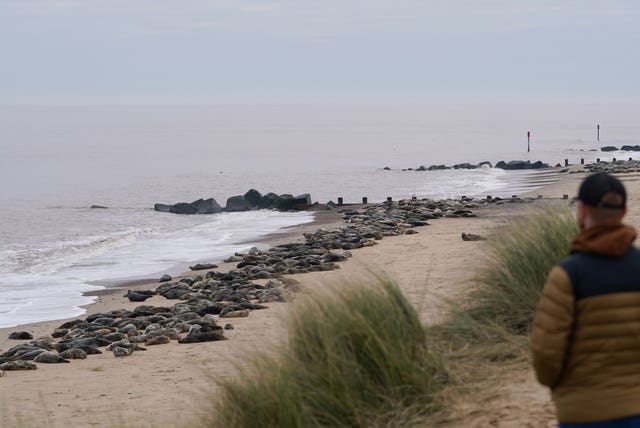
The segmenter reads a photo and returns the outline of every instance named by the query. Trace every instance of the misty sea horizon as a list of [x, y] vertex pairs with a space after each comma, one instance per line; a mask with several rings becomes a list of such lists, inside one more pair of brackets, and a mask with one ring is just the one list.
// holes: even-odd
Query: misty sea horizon
[[[0, 183], [3, 208], [0, 237], [0, 327], [71, 317], [84, 313], [80, 307], [93, 301], [81, 293], [96, 289], [95, 282], [136, 277], [153, 277], [200, 260], [216, 261], [258, 243], [262, 237], [283, 228], [312, 221], [312, 213], [284, 213], [269, 211], [193, 216], [181, 216], [153, 211], [153, 203], [172, 203], [213, 197], [223, 206], [227, 198], [254, 188], [263, 193], [310, 193], [313, 200], [323, 204], [342, 196], [346, 202], [356, 202], [366, 195], [370, 202], [411, 197], [442, 199], [452, 197], [518, 194], [555, 179], [551, 172], [510, 172], [492, 168], [422, 172], [401, 170], [424, 165], [529, 160], [555, 164], [567, 159], [574, 163], [634, 155], [599, 151], [603, 145], [639, 144], [640, 126], [634, 120], [640, 110], [634, 107], [563, 105], [459, 105], [423, 106], [342, 106], [118, 107], [0, 107]], [[532, 131], [531, 152], [526, 151], [526, 131]], [[601, 141], [596, 141], [595, 124], [601, 124]], [[104, 205], [109, 209], [90, 209], [90, 205]]]

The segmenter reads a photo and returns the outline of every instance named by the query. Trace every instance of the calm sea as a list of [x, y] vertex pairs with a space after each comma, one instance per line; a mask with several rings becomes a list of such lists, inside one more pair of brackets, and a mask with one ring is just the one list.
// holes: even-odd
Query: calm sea
[[[101, 281], [137, 277], [152, 277], [184, 268], [187, 263], [200, 260], [214, 261], [259, 242], [261, 237], [285, 227], [312, 221], [309, 213], [280, 213], [267, 211], [200, 216], [182, 216], [153, 212], [155, 202], [171, 203], [213, 197], [223, 205], [227, 197], [255, 188], [264, 193], [311, 193], [313, 200], [322, 203], [342, 197], [347, 201], [358, 201], [365, 195], [372, 201], [413, 196], [439, 198], [467, 195], [509, 195], [531, 189], [530, 173], [509, 173], [494, 169], [427, 172], [401, 171], [423, 165], [520, 159], [552, 163], [629, 156], [625, 153], [591, 152], [603, 145], [639, 144], [640, 126], [635, 120], [640, 110], [634, 106], [504, 105], [358, 106], [106, 107], [0, 107], [0, 243], [0, 327], [79, 315], [92, 298], [81, 295]], [[532, 131], [531, 152], [527, 153], [526, 131]], [[601, 123], [601, 142], [596, 141], [596, 126]], [[108, 206], [106, 210], [88, 209], [93, 204]]]

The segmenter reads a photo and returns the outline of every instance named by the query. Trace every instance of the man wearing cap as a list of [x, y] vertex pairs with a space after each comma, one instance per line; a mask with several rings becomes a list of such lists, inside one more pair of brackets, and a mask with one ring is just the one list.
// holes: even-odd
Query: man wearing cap
[[530, 337], [533, 365], [539, 382], [551, 388], [560, 428], [579, 427], [640, 427], [640, 251], [631, 245], [637, 236], [634, 229], [621, 223], [626, 211], [626, 190], [619, 180], [605, 173], [598, 173], [585, 178], [579, 190], [576, 216], [581, 231], [571, 244], [571, 254], [551, 270], [535, 314]]

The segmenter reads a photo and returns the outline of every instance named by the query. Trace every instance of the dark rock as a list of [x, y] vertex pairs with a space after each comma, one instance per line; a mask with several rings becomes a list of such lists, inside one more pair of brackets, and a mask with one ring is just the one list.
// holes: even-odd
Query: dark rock
[[227, 330], [233, 330], [234, 328], [233, 324], [227, 323], [226, 325], [225, 323], [224, 329]]
[[167, 282], [172, 280], [172, 277], [170, 275], [166, 274], [164, 274], [159, 280], [158, 282]]
[[167, 212], [167, 213], [171, 212], [171, 210], [173, 206], [172, 205], [162, 204], [157, 203], [155, 204], [154, 205], [154, 210], [156, 211], [163, 212]]
[[91, 205], [90, 208], [93, 209], [106, 209], [109, 207], [98, 205]]
[[307, 194], [302, 194], [294, 197], [292, 203], [293, 206], [300, 205], [309, 205], [312, 203], [310, 194], [306, 193]]
[[426, 167], [423, 165], [422, 165], [414, 170], [419, 171], [427, 171], [427, 167]]
[[617, 147], [613, 146], [605, 146], [600, 148], [601, 151], [606, 152], [617, 151], [618, 149]]
[[28, 332], [24, 331], [16, 331], [18, 332], [14, 332], [9, 335], [9, 339], [16, 340], [29, 340], [33, 339], [33, 335]]
[[530, 162], [528, 161], [517, 160], [513, 160], [508, 162], [505, 169], [508, 170], [514, 170], [529, 169], [530, 167]]
[[329, 201], [328, 203], [327, 201], [326, 208], [328, 210], [332, 210], [336, 208], [337, 206], [333, 201]]
[[462, 163], [454, 165], [453, 164], [453, 168], [456, 169], [476, 169], [478, 166], [474, 164], [466, 163]]
[[387, 171], [392, 169], [389, 167], [384, 167], [383, 170], [387, 170]]
[[293, 195], [289, 194], [282, 194], [277, 197], [276, 201], [273, 202], [272, 208], [282, 211], [292, 210], [293, 206], [293, 202], [294, 200]]
[[429, 172], [430, 171], [439, 170], [451, 169], [445, 165], [432, 165], [428, 167]]
[[170, 212], [176, 214], [183, 214], [187, 215], [192, 214], [196, 214], [198, 209], [191, 204], [189, 203], [179, 203], [172, 205], [169, 211]]
[[251, 189], [245, 193], [244, 198], [246, 205], [249, 209], [259, 209], [262, 201], [263, 196], [260, 192], [254, 189]]
[[278, 195], [274, 193], [267, 193], [267, 194], [263, 196], [259, 204], [259, 209], [266, 209], [273, 208], [275, 203], [278, 199]]
[[507, 169], [507, 165], [506, 162], [502, 161], [498, 161], [500, 162], [496, 163], [495, 168], [503, 169]]
[[487, 168], [492, 168], [492, 166], [491, 162], [487, 161], [482, 161], [484, 162], [480, 162], [477, 166], [478, 168], [489, 167]]
[[627, 145], [623, 145], [620, 149], [620, 150], [625, 151], [640, 151], [640, 145], [633, 145], [635, 146]]
[[222, 212], [222, 209], [215, 199], [211, 198], [204, 200], [200, 199], [191, 203], [195, 210], [196, 210], [195, 214], [213, 214]]
[[230, 212], [238, 212], [247, 211], [249, 207], [243, 195], [237, 195], [231, 197], [227, 199], [226, 204], [225, 211]]
[[531, 165], [531, 169], [538, 169], [545, 168], [549, 168], [549, 165], [541, 161], [537, 161], [532, 164]]

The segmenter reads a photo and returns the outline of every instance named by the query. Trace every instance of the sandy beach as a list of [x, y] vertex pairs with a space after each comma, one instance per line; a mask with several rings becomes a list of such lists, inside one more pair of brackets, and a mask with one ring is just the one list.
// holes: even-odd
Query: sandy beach
[[[230, 340], [205, 343], [152, 346], [127, 358], [116, 358], [109, 352], [64, 364], [39, 365], [35, 371], [6, 372], [0, 380], [0, 425], [9, 427], [19, 425], [40, 427], [180, 426], [196, 418], [207, 405], [207, 398], [216, 393], [213, 378], [234, 377], [249, 353], [268, 349], [283, 339], [284, 331], [281, 321], [291, 303], [268, 303], [269, 309], [252, 311], [249, 317], [233, 320], [234, 329], [224, 332]], [[511, 218], [539, 208], [568, 204], [562, 200], [562, 194], [575, 195], [583, 174], [563, 174], [558, 182], [534, 191], [530, 196], [543, 195], [543, 199], [531, 203], [495, 205], [475, 210], [476, 218], [436, 219], [427, 226], [417, 228], [418, 234], [384, 238], [375, 246], [354, 250], [352, 258], [340, 264], [340, 270], [292, 275], [306, 290], [340, 281], [362, 280], [373, 274], [385, 274], [396, 281], [427, 324], [437, 323], [447, 316], [447, 300], [461, 299], [473, 286], [474, 268], [482, 262], [484, 242], [464, 242], [459, 235], [463, 232], [487, 235]], [[491, 387], [454, 400], [448, 423], [452, 426], [554, 426], [553, 409], [546, 390], [538, 385], [527, 365], [512, 365], [497, 373]], [[89, 314], [121, 308], [132, 309], [140, 304], [130, 302], [122, 296], [125, 290], [120, 287], [99, 291], [96, 302], [86, 308]], [[5, 350], [21, 342], [6, 339], [10, 331], [27, 330], [36, 337], [50, 335], [63, 321], [59, 320], [0, 330], [0, 349]], [[640, 174], [621, 175], [629, 194], [629, 225], [640, 227]], [[284, 234], [269, 237], [265, 242], [270, 245], [293, 239], [305, 232], [339, 224], [338, 217], [322, 214], [316, 223], [290, 229]], [[155, 296], [146, 303], [159, 306], [169, 304], [163, 297]], [[229, 264], [217, 270], [230, 269], [233, 265]]]

